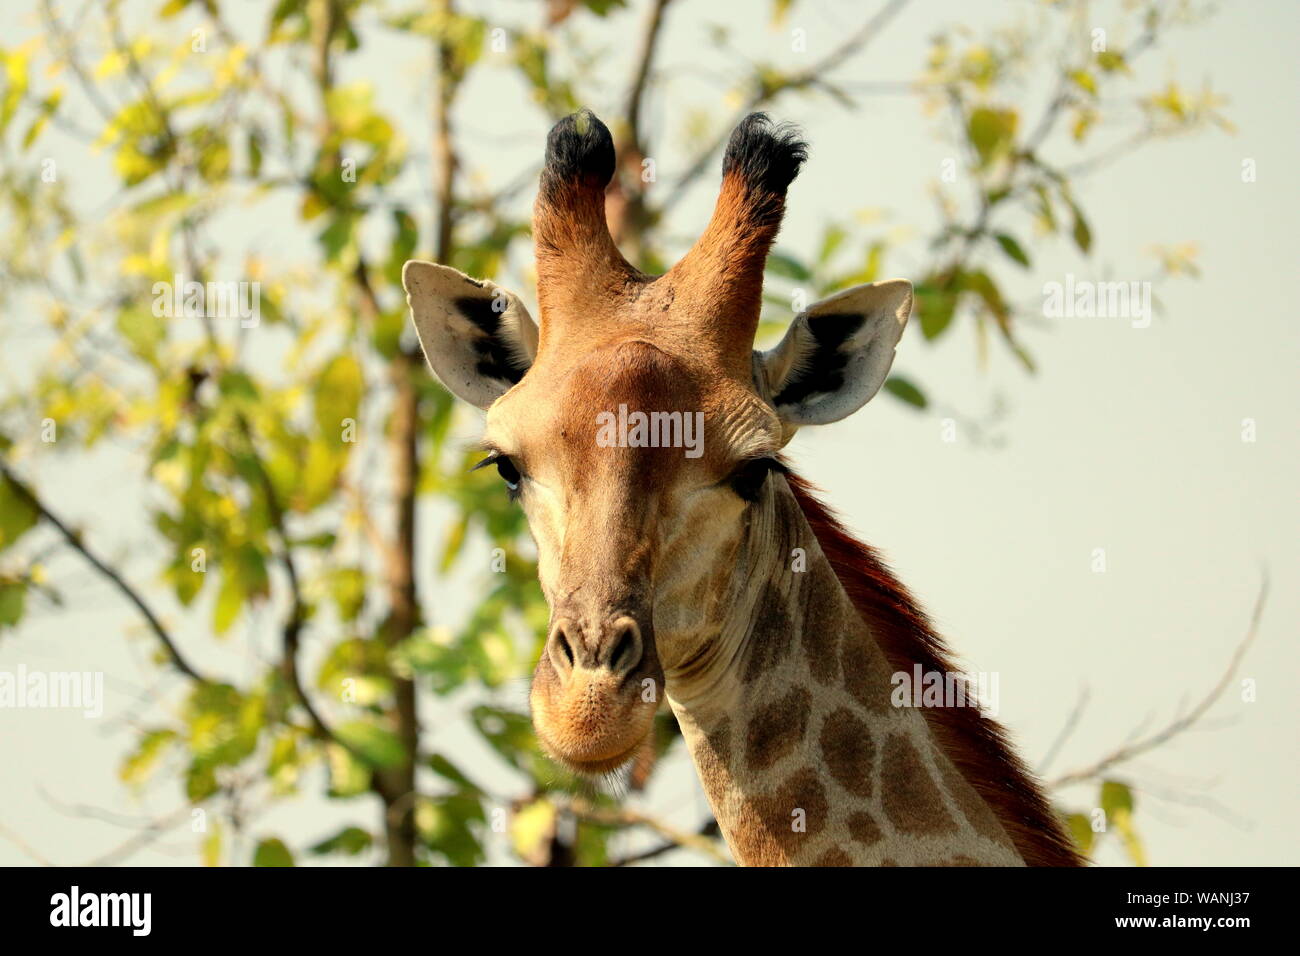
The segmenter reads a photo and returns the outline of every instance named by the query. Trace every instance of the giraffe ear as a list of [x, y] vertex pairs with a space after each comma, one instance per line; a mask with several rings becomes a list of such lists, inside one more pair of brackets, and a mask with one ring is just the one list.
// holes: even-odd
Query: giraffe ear
[[884, 383], [893, 360], [896, 345], [910, 314], [913, 298], [911, 282], [895, 279], [855, 286], [816, 303], [796, 317], [781, 342], [768, 352], [756, 353], [755, 374], [760, 394], [771, 402], [782, 422], [789, 426], [827, 424], [847, 417], [870, 400]]
[[475, 280], [448, 266], [413, 260], [404, 265], [402, 277], [409, 306], [427, 362], [442, 384], [456, 396], [484, 410], [522, 378], [532, 363], [538, 344], [538, 329], [519, 297], [486, 280]]

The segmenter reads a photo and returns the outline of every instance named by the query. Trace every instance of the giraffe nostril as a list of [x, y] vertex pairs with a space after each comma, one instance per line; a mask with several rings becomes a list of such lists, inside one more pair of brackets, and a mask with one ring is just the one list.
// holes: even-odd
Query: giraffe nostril
[[547, 653], [554, 667], [561, 676], [565, 676], [571, 672], [575, 665], [576, 660], [574, 650], [566, 633], [565, 624], [561, 622], [555, 625], [547, 645]]
[[631, 618], [623, 618], [615, 624], [616, 629], [609, 661], [609, 668], [617, 674], [624, 674], [630, 672], [640, 663], [643, 652], [638, 625]]
[[573, 665], [575, 660], [573, 651], [566, 634], [562, 631], [558, 631], [556, 638], [557, 648], [564, 657], [570, 667]]

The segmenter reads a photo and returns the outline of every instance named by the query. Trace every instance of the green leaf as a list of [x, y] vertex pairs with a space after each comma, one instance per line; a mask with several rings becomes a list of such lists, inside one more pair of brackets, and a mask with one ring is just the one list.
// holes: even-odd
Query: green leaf
[[815, 261], [820, 265], [828, 264], [848, 236], [848, 231], [841, 226], [832, 224], [824, 230], [822, 241]]
[[319, 234], [318, 239], [326, 255], [326, 261], [332, 263], [342, 259], [344, 252], [354, 246], [354, 226], [357, 218], [349, 213], [338, 213], [331, 218], [329, 225]]
[[439, 754], [432, 754], [427, 761], [430, 768], [441, 777], [457, 785], [463, 790], [478, 792], [479, 788], [458, 768], [445, 757]]
[[931, 341], [939, 337], [950, 325], [955, 313], [957, 297], [949, 288], [923, 283], [918, 285], [915, 291], [916, 308], [924, 338]]
[[1071, 211], [1073, 217], [1072, 236], [1076, 245], [1085, 255], [1089, 253], [1092, 243], [1092, 233], [1085, 217], [1080, 209], [1071, 196], [1065, 194], [1063, 189], [1063, 198]]
[[432, 851], [443, 857], [453, 866], [475, 866], [483, 861], [483, 850], [472, 825], [484, 822], [484, 814], [478, 797], [472, 794], [455, 793], [420, 801], [416, 808], [415, 820], [422, 842]]
[[406, 760], [406, 751], [400, 739], [392, 732], [369, 721], [358, 720], [345, 723], [337, 728], [336, 734], [339, 739], [374, 767], [385, 768], [399, 766]]
[[177, 734], [169, 729], [160, 729], [147, 732], [140, 741], [135, 752], [124, 760], [119, 772], [120, 777], [125, 783], [137, 785], [144, 783], [157, 765], [169, 745], [176, 740]]
[[549, 800], [543, 797], [523, 806], [513, 813], [509, 822], [508, 831], [512, 849], [519, 858], [527, 862], [540, 861], [554, 835], [557, 816], [556, 806]]
[[244, 596], [240, 580], [238, 575], [227, 572], [222, 575], [222, 581], [214, 607], [213, 616], [213, 630], [219, 636], [227, 632], [237, 618], [243, 606]]
[[200, 803], [217, 792], [218, 786], [215, 774], [215, 769], [210, 763], [203, 761], [194, 761], [187, 770], [185, 784], [186, 794], [191, 803], [196, 804]]
[[444, 575], [451, 569], [463, 546], [468, 528], [469, 520], [467, 515], [462, 515], [453, 521], [447, 533], [439, 563], [439, 572]]
[[374, 842], [373, 836], [368, 832], [356, 826], [350, 826], [341, 830], [330, 837], [310, 847], [309, 852], [316, 855], [325, 855], [338, 853], [355, 856], [370, 848]]
[[774, 251], [769, 254], [767, 262], [767, 271], [780, 277], [797, 281], [810, 281], [813, 273], [804, 265], [791, 255], [778, 251]]
[[316, 423], [319, 437], [327, 443], [342, 445], [344, 421], [348, 419], [356, 421], [364, 384], [362, 371], [359, 363], [353, 355], [345, 353], [335, 357], [322, 369], [316, 382], [314, 391]]
[[412, 215], [404, 209], [399, 208], [392, 211], [394, 232], [386, 270], [389, 280], [396, 285], [400, 283], [402, 269], [406, 261], [414, 255], [418, 242], [418, 225]]
[[255, 867], [291, 867], [295, 866], [293, 855], [285, 844], [278, 838], [269, 838], [258, 842], [252, 862]]
[[209, 833], [202, 843], [201, 854], [203, 865], [209, 867], [216, 867], [220, 865], [223, 845], [223, 831], [219, 820], [213, 819], [211, 823], [211, 828]]
[[344, 747], [332, 743], [327, 745], [326, 752], [330, 779], [329, 796], [337, 798], [347, 798], [357, 796], [368, 792], [371, 776], [369, 768]]
[[1136, 866], [1147, 866], [1147, 860], [1144, 847], [1135, 827], [1133, 818], [1135, 806], [1135, 800], [1131, 787], [1118, 781], [1108, 780], [1102, 782], [1099, 799], [1108, 822], [1108, 826], [1117, 833], [1126, 853]]
[[62, 88], [56, 90], [42, 101], [38, 115], [29, 126], [24, 135], [22, 141], [23, 150], [29, 148], [39, 137], [51, 117], [56, 111], [62, 98]]
[[26, 495], [6, 476], [0, 474], [0, 552], [9, 547], [36, 524], [39, 517], [39, 512]]
[[904, 402], [919, 409], [927, 408], [928, 401], [923, 392], [909, 380], [899, 375], [891, 375], [885, 383], [884, 387], [887, 392]]
[[1131, 812], [1134, 808], [1134, 799], [1131, 789], [1126, 785], [1118, 781], [1108, 780], [1102, 783], [1100, 793], [1100, 800], [1101, 806], [1108, 818], [1112, 818], [1116, 812], [1121, 811]]
[[1123, 55], [1120, 53], [1112, 51], [1101, 51], [1096, 54], [1096, 59], [1099, 67], [1106, 72], [1120, 72], [1129, 73], [1130, 71]]
[[1092, 96], [1096, 96], [1098, 92], [1096, 81], [1092, 74], [1085, 70], [1076, 70], [1069, 73], [1070, 79], [1079, 87], [1087, 92]]
[[329, 580], [330, 593], [335, 602], [342, 620], [347, 621], [354, 621], [362, 610], [366, 595], [366, 578], [364, 572], [358, 568], [344, 567], [335, 569], [330, 575]]
[[231, 165], [231, 149], [225, 141], [215, 142], [205, 141], [199, 150], [197, 168], [202, 179], [210, 183], [220, 182], [228, 177]]
[[1089, 817], [1081, 813], [1070, 813], [1066, 819], [1067, 827], [1072, 838], [1081, 853], [1086, 856], [1090, 855], [1096, 835], [1092, 828]]
[[152, 365], [157, 365], [157, 351], [166, 334], [166, 319], [154, 315], [151, 308], [135, 307], [122, 310], [117, 317], [117, 328], [137, 355]]
[[1005, 254], [1023, 267], [1029, 268], [1031, 264], [1029, 258], [1020, 245], [1013, 237], [1007, 234], [998, 234], [994, 237]]
[[1076, 207], [1073, 207], [1075, 215], [1072, 231], [1072, 236], [1078, 248], [1085, 254], [1089, 253], [1092, 243], [1092, 235], [1088, 223]]
[[256, 180], [260, 175], [264, 158], [263, 143], [263, 135], [261, 131], [255, 128], [249, 131], [247, 135], [247, 146], [249, 162], [249, 175]]
[[0, 579], [0, 629], [17, 625], [23, 616], [27, 586], [27, 582], [23, 580], [12, 580]]
[[1010, 152], [1018, 126], [1019, 116], [1015, 110], [981, 107], [973, 110], [968, 121], [967, 136], [977, 153], [980, 167], [989, 165], [993, 161]]

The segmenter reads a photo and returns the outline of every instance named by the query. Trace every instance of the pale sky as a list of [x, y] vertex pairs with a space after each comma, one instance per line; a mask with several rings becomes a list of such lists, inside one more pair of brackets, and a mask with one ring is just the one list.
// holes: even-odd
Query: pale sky
[[[821, 486], [852, 528], [883, 551], [969, 668], [1000, 674], [1001, 717], [1032, 765], [1046, 754], [1085, 687], [1091, 702], [1047, 776], [1090, 763], [1141, 729], [1159, 728], [1213, 686], [1245, 630], [1264, 567], [1273, 585], [1260, 633], [1238, 676], [1255, 680], [1257, 700], [1245, 703], [1235, 682], [1201, 727], [1114, 774], [1138, 788], [1137, 823], [1155, 865], [1294, 864], [1300, 844], [1296, 697], [1300, 505], [1297, 496], [1300, 325], [1293, 316], [1294, 224], [1300, 220], [1300, 142], [1295, 49], [1300, 5], [1260, 1], [1225, 5], [1209, 23], [1175, 33], [1138, 63], [1135, 87], [1150, 91], [1175, 76], [1196, 88], [1206, 79], [1225, 96], [1235, 135], [1215, 131], [1143, 148], [1076, 187], [1096, 239], [1092, 257], [1082, 260], [1066, 242], [1032, 245], [1033, 270], [998, 265], [1009, 299], [1036, 302], [1044, 283], [1076, 278], [1144, 279], [1153, 271], [1150, 245], [1196, 241], [1202, 277], [1168, 282], [1155, 291], [1165, 310], [1145, 329], [1121, 319], [1044, 319], [1022, 333], [1040, 368], [1030, 377], [996, 342], [982, 369], [967, 324], [931, 347], [914, 328], [904, 336], [894, 368], [925, 386], [937, 408], [919, 414], [883, 396], [843, 423], [801, 433], [788, 449], [797, 470]], [[0, 820], [45, 858], [87, 863], [132, 834], [99, 816], [166, 814], [182, 803], [171, 782], [134, 797], [116, 779], [118, 761], [158, 706], [137, 699], [157, 673], [146, 661], [153, 648], [120, 600], [71, 559], [59, 563], [71, 608], [38, 616], [0, 639], [0, 668], [104, 670], [108, 704], [100, 721], [61, 711], [0, 711]], [[802, 124], [812, 145], [810, 164], [792, 189], [780, 247], [810, 256], [825, 222], [871, 208], [889, 216], [863, 233], [906, 225], [911, 239], [886, 261], [888, 274], [912, 278], [927, 260], [918, 239], [933, 225], [932, 187], [951, 149], [912, 97], [878, 94], [850, 114], [827, 99], [783, 98], [769, 111]], [[734, 46], [750, 57], [795, 67], [787, 29], [807, 29], [808, 57], [817, 57], [860, 21], [862, 4], [803, 2], [781, 30], [745, 2], [685, 5], [669, 14], [662, 67], [680, 72], [648, 105], [661, 169], [673, 169], [687, 152], [679, 136], [687, 109], [730, 112], [701, 72], [727, 72], [701, 26], [707, 18], [732, 24]], [[42, 461], [39, 485], [65, 513], [85, 521], [101, 551], [147, 542], [143, 493], [129, 457], [105, 452], [89, 467]], [[460, 117], [476, 172], [498, 183], [541, 155], [547, 121], [521, 104], [518, 84], [499, 70], [468, 88]], [[835, 75], [856, 83], [913, 78], [936, 26], [964, 20], [974, 29], [1036, 15], [1030, 2], [914, 2], [865, 53]], [[428, 140], [423, 48], [385, 39], [350, 70], [375, 80], [418, 152]], [[473, 694], [424, 702], [429, 746], [453, 755], [496, 790], [518, 794], [522, 783], [456, 720]], [[250, 836], [279, 835], [301, 847], [350, 822], [374, 826], [372, 803], [340, 805], [313, 798], [287, 804], [251, 825]], [[697, 823], [706, 804], [682, 751], [636, 804], [685, 826]], [[444, 623], [463, 613], [476, 577], [436, 582], [430, 570], [445, 514], [424, 509], [422, 591]], [[113, 193], [102, 159], [57, 139], [59, 164], [79, 177], [78, 199], [94, 209]], [[242, 631], [219, 647], [198, 626], [179, 630], [196, 659], [233, 676], [251, 674]], [[671, 234], [692, 236], [707, 218], [717, 177], [711, 173], [673, 214]], [[183, 828], [131, 861], [155, 864], [195, 863], [198, 839]], [[942, 418], [983, 419], [1000, 404], [996, 446], [977, 442], [962, 423], [955, 442], [942, 441]], [[590, 32], [617, 50], [641, 23], [639, 4]], [[283, 221], [228, 224], [231, 243], [277, 244]], [[629, 52], [588, 105], [608, 117], [618, 108]], [[11, 387], [28, 353], [7, 343], [0, 388]], [[267, 611], [254, 630], [253, 646], [268, 659], [275, 621]], [[156, 560], [144, 549], [122, 567], [143, 582]], [[31, 863], [31, 855], [0, 837], [0, 864]], [[1061, 795], [1075, 809], [1093, 807], [1090, 787]], [[476, 438], [477, 416], [466, 412], [456, 434]], [[1257, 182], [1242, 182], [1242, 160], [1256, 160]], [[1113, 843], [1098, 854], [1100, 864], [1123, 862]], [[1242, 419], [1254, 419], [1257, 440], [1242, 442]], [[1106, 572], [1091, 569], [1096, 548], [1105, 548]], [[513, 20], [517, 4], [487, 4]], [[1028, 92], [1033, 115], [1047, 91]]]

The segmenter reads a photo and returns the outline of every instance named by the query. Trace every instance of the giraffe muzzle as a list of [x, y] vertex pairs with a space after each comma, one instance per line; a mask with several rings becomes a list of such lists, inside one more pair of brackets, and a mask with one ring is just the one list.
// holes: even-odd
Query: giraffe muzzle
[[534, 726], [542, 743], [553, 756], [579, 772], [600, 773], [615, 769], [633, 756], [650, 731], [661, 694], [663, 678], [650, 629], [628, 613], [605, 615], [596, 625], [574, 615], [555, 618], [534, 677], [531, 695]]

